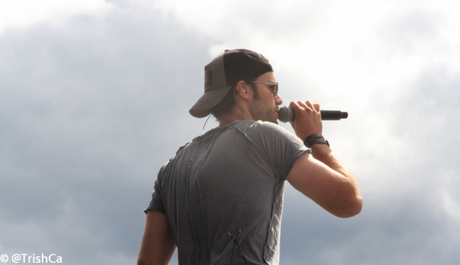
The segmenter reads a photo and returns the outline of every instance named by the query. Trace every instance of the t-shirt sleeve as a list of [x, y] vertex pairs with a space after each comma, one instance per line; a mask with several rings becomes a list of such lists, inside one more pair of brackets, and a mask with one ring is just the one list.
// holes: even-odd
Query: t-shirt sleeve
[[[173, 159], [174, 161], [175, 155], [167, 162], [161, 167], [158, 173], [157, 178], [154, 184], [154, 189], [152, 193], [151, 200], [148, 206], [144, 211], [146, 213], [151, 210], [154, 210], [162, 213], [166, 213], [165, 206], [167, 203], [165, 198], [165, 194], [162, 194], [162, 190], [164, 186], [167, 181], [166, 179], [170, 172]], [[182, 146], [177, 150], [176, 155], [180, 153], [188, 143]]]
[[157, 211], [159, 212], [166, 213], [164, 204], [163, 203], [161, 196], [161, 178], [165, 165], [160, 169], [157, 178], [154, 184], [154, 189], [152, 193], [152, 197], [150, 202], [148, 206], [144, 211], [146, 213], [151, 210]]
[[250, 136], [257, 144], [257, 145], [273, 167], [283, 179], [287, 179], [287, 176], [297, 160], [305, 153], [310, 153], [310, 151], [297, 136], [278, 125], [267, 122], [255, 122], [253, 130], [249, 130]]

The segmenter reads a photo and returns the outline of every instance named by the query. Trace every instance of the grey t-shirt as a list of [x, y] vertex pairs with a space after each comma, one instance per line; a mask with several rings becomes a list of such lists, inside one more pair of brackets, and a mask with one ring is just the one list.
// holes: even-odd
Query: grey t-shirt
[[165, 213], [170, 224], [178, 249], [179, 264], [279, 264], [279, 242], [284, 190], [284, 183], [293, 165], [302, 154], [309, 151], [299, 138], [278, 125], [267, 122], [255, 121], [236, 121], [225, 126], [214, 129], [201, 136], [197, 137], [177, 151], [176, 156], [170, 159], [160, 170], [155, 184], [151, 202], [146, 211], [153, 210]]

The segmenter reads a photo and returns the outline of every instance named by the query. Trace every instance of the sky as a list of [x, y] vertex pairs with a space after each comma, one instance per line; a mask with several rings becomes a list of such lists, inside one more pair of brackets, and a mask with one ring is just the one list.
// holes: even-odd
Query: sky
[[[460, 4], [452, 0], [425, 0], [327, 1], [293, 0], [273, 1], [99, 0], [0, 1], [0, 257], [9, 256], [9, 264], [14, 253], [24, 257], [54, 254], [61, 257], [64, 264], [135, 264], [145, 224], [145, 213], [158, 169], [186, 142], [217, 125], [214, 120], [196, 119], [187, 112], [203, 92], [204, 65], [225, 49], [244, 48], [258, 51], [271, 60], [285, 105], [297, 100], [317, 102], [324, 109], [338, 109], [349, 112], [348, 120], [323, 122], [323, 133], [334, 151], [355, 174], [364, 200], [363, 211], [357, 216], [344, 220], [331, 215], [286, 184], [281, 237], [281, 264], [406, 265], [457, 264], [460, 259], [460, 170], [459, 155], [460, 106], [460, 19], [457, 14]], [[280, 124], [285, 128], [293, 132], [288, 124]], [[175, 255], [170, 264], [178, 264]]]

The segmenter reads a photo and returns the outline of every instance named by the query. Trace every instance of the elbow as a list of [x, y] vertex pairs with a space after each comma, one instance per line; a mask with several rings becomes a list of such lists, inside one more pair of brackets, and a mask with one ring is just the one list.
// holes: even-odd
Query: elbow
[[153, 260], [150, 258], [148, 258], [144, 256], [139, 256], [137, 261], [137, 265], [148, 265], [155, 264], [154, 260]]
[[148, 265], [148, 263], [144, 260], [139, 258], [137, 261], [137, 265]]
[[335, 214], [337, 217], [344, 218], [349, 218], [357, 215], [361, 212], [363, 205], [363, 201], [361, 196], [357, 196], [355, 197], [350, 199], [344, 206], [341, 211], [340, 211]]
[[350, 203], [350, 205], [348, 213], [344, 218], [349, 218], [358, 215], [362, 210], [363, 205], [363, 201], [361, 196], [356, 196], [353, 201], [353, 202]]

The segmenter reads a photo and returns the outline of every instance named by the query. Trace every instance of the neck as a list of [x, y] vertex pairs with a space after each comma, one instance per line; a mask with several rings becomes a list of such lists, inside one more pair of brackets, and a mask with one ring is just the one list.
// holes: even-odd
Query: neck
[[226, 115], [226, 116], [221, 118], [220, 120], [219, 118], [219, 125], [222, 126], [223, 126], [238, 120], [243, 120], [242, 117], [236, 117], [232, 115]]
[[219, 125], [222, 126], [233, 122], [239, 120], [253, 120], [253, 118], [249, 112], [243, 112], [243, 110], [237, 107], [234, 107], [230, 113], [224, 116], [219, 119]]

